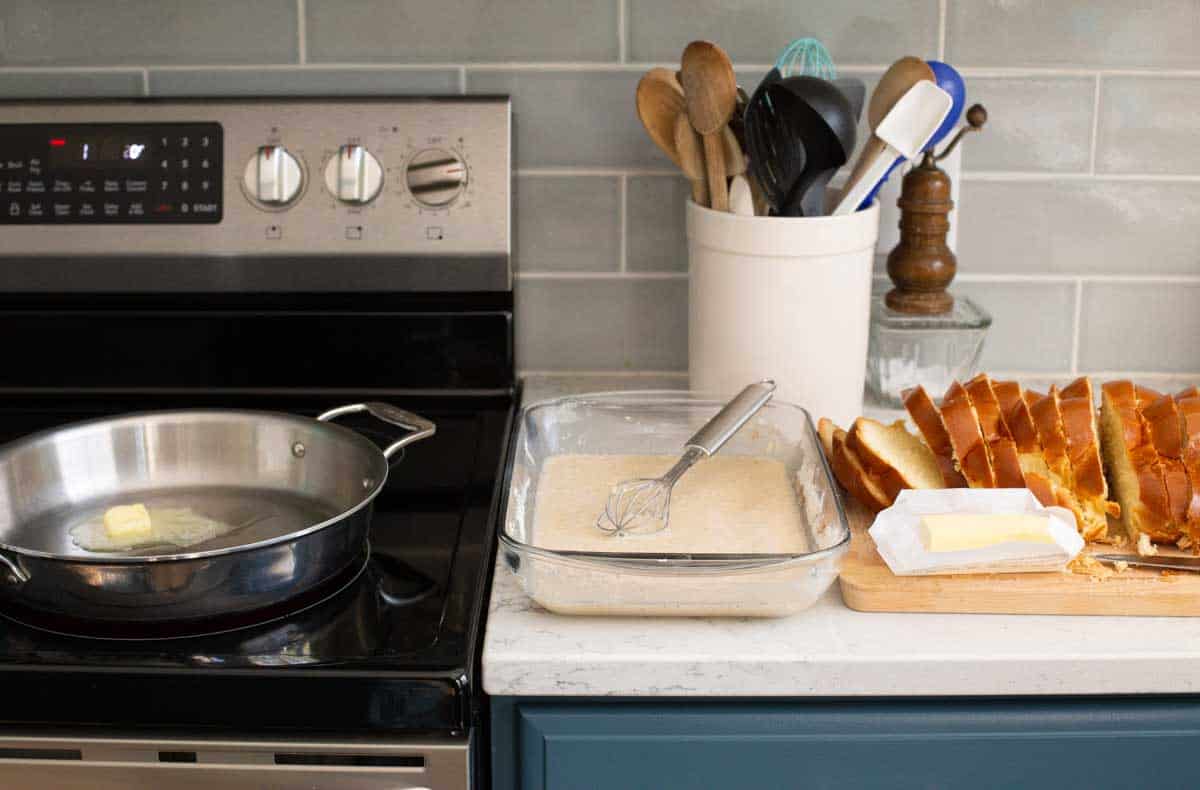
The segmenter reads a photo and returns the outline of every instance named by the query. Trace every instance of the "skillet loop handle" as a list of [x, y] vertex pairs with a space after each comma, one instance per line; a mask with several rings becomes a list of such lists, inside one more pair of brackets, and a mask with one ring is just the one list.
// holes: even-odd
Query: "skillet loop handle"
[[3, 566], [17, 585], [22, 585], [29, 581], [30, 577], [28, 573], [21, 568], [3, 552], [0, 552], [0, 566]]
[[436, 424], [416, 414], [392, 405], [380, 402], [366, 402], [341, 406], [322, 413], [316, 419], [325, 423], [345, 415], [365, 412], [382, 421], [405, 429], [412, 432], [383, 449], [384, 457], [391, 462], [392, 457], [408, 445], [434, 435], [436, 431]]

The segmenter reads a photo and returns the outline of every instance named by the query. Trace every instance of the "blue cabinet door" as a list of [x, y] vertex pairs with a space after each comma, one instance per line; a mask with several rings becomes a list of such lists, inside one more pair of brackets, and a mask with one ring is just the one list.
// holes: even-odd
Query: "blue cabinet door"
[[890, 790], [942, 788], [1200, 788], [1200, 762], [1190, 757], [1200, 751], [1200, 700], [1193, 698], [1078, 700], [1026, 700], [823, 702], [608, 701], [493, 698], [492, 703], [493, 786], [498, 790], [654, 789], [886, 788]]

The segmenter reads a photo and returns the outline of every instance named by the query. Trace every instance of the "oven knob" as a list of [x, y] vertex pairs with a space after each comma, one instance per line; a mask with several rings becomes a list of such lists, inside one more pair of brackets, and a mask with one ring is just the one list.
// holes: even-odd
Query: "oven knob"
[[379, 194], [383, 183], [383, 170], [377, 158], [361, 145], [352, 144], [341, 146], [336, 156], [330, 159], [325, 169], [325, 181], [327, 187], [341, 202], [358, 205], [369, 203]]
[[303, 172], [298, 161], [283, 146], [269, 145], [260, 147], [245, 168], [244, 183], [247, 193], [264, 204], [280, 206], [290, 203], [297, 198], [303, 185]]
[[467, 181], [467, 167], [456, 154], [440, 149], [426, 149], [415, 154], [408, 164], [406, 176], [407, 187], [415, 200], [425, 206], [436, 208], [447, 206], [454, 201], [465, 188]]

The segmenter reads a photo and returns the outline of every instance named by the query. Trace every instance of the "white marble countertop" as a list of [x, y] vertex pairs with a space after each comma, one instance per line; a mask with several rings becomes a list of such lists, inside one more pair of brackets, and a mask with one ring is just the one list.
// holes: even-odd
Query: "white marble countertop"
[[[492, 695], [785, 697], [808, 696], [1006, 695], [1192, 693], [1200, 691], [1200, 618], [1086, 617], [859, 613], [844, 606], [836, 583], [814, 607], [791, 618], [772, 620], [714, 618], [597, 618], [557, 616], [542, 609], [524, 595], [516, 578], [502, 563], [496, 569], [483, 654], [483, 686]], [[558, 381], [539, 379], [526, 382], [526, 399], [534, 399], [560, 392], [685, 384], [683, 380]]]

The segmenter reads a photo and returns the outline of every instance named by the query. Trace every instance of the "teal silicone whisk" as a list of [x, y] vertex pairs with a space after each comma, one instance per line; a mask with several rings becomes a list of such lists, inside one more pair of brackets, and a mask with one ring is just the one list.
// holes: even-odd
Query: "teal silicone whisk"
[[827, 80], [836, 79], [836, 71], [832, 60], [827, 50], [819, 40], [812, 38], [802, 38], [794, 41], [786, 47], [775, 62], [775, 66], [783, 77], [802, 76], [816, 77]]

